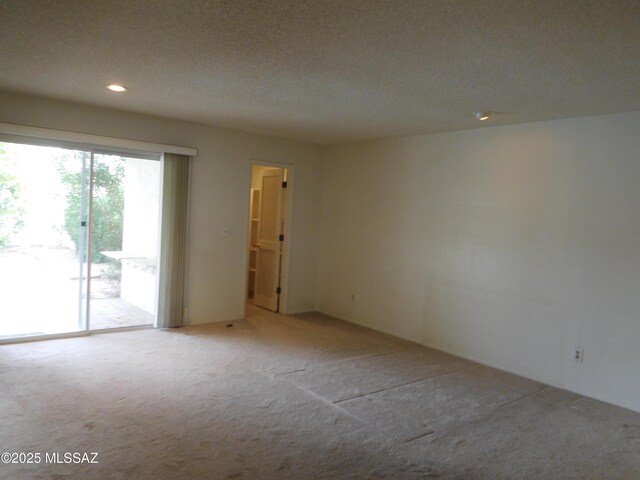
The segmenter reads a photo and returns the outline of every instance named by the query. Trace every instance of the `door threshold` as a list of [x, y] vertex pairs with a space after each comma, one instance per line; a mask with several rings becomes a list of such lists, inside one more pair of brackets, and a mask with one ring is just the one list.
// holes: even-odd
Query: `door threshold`
[[4, 345], [26, 343], [43, 341], [74, 338], [113, 333], [121, 333], [130, 331], [149, 330], [155, 327], [152, 325], [142, 325], [138, 326], [117, 327], [113, 328], [103, 329], [88, 331], [74, 332], [55, 334], [33, 335], [0, 339], [0, 345]]

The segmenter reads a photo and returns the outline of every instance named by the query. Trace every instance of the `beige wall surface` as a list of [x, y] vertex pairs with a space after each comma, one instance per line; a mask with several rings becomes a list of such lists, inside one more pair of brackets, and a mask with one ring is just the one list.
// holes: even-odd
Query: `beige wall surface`
[[[319, 309], [324, 312], [522, 375], [640, 411], [640, 112], [636, 112], [353, 144], [326, 150], [319, 273]], [[583, 364], [573, 360], [575, 349], [584, 349]]]
[[[290, 263], [287, 306], [290, 313], [315, 309], [318, 224], [316, 220], [320, 205], [322, 164], [320, 147], [292, 141], [173, 120], [10, 93], [0, 92], [0, 122], [10, 123], [197, 148], [200, 154], [192, 162], [186, 287], [187, 291], [188, 323], [198, 323], [242, 318], [245, 298], [245, 264], [252, 161], [285, 163], [294, 166], [296, 186], [293, 190], [293, 217], [291, 223]], [[224, 236], [223, 230], [229, 226], [232, 230], [232, 235]]]

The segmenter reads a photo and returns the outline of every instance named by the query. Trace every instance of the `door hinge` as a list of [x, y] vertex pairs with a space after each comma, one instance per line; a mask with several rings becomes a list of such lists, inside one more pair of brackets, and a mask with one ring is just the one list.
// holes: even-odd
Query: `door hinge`
[[276, 294], [279, 294], [277, 295], [281, 294], [281, 288], [279, 287], [277, 287], [276, 292]]
[[287, 181], [283, 181], [282, 184], [282, 188], [287, 188]]
[[279, 237], [279, 241], [284, 241], [284, 234], [280, 234]]

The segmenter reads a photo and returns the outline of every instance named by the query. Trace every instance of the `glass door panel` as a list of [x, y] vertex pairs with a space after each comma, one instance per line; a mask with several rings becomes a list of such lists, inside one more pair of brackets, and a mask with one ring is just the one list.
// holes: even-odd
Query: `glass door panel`
[[157, 265], [159, 242], [160, 191], [161, 163], [157, 160], [133, 158], [110, 154], [96, 153], [93, 160], [91, 217], [92, 221], [90, 299], [90, 317], [89, 326], [91, 330], [147, 325], [154, 324], [157, 308]]
[[56, 334], [86, 330], [86, 296], [87, 288], [85, 264], [87, 236], [89, 166], [91, 154], [85, 151], [0, 142], [0, 338]]

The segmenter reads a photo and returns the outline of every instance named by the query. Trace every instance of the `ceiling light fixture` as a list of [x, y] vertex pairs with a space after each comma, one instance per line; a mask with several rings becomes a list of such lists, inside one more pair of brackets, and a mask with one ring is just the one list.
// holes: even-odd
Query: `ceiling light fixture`
[[477, 120], [483, 121], [488, 119], [491, 115], [491, 113], [489, 112], [476, 111], [478, 112], [474, 112], [474, 116], [475, 116]]
[[127, 91], [127, 88], [121, 85], [117, 84], [112, 84], [105, 87], [109, 90], [113, 92], [123, 92]]

